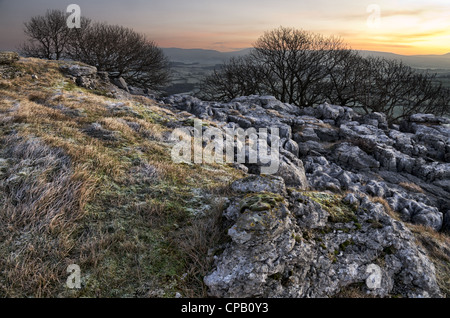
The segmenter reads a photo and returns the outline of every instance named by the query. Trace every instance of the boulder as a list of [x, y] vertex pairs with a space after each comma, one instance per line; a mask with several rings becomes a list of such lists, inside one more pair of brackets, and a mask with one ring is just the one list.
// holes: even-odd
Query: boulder
[[339, 130], [335, 128], [327, 127], [317, 127], [319, 128], [314, 128], [314, 130], [316, 134], [322, 142], [334, 142], [339, 140]]
[[275, 109], [282, 106], [284, 104], [278, 100], [273, 96], [262, 96], [259, 98], [260, 104], [263, 108], [270, 109]]
[[419, 202], [413, 199], [409, 198], [403, 194], [396, 192], [391, 196], [386, 199], [389, 204], [393, 210], [399, 212], [401, 215], [403, 220], [413, 223], [428, 226], [438, 231], [442, 228], [444, 219], [443, 221], [444, 214], [435, 207], [430, 206], [422, 202]]
[[70, 75], [74, 77], [95, 77], [97, 74], [97, 68], [93, 66], [76, 64], [64, 64], [60, 66], [60, 70], [65, 74]]
[[[372, 203], [370, 199], [364, 195], [348, 196], [344, 200], [339, 196], [321, 192], [299, 192], [292, 190], [285, 196], [264, 192], [233, 198], [226, 212], [230, 225], [227, 232], [231, 240], [224, 248], [222, 254], [216, 255], [213, 270], [203, 278], [210, 296], [222, 298], [253, 298], [257, 297], [274, 298], [318, 298], [339, 296], [341, 292], [349, 288], [363, 295], [386, 297], [397, 295], [404, 297], [442, 297], [436, 278], [435, 268], [422, 249], [418, 246], [411, 231], [400, 222], [393, 219], [386, 213], [381, 205]], [[377, 269], [377, 276], [373, 276], [372, 267]], [[377, 278], [376, 285], [372, 282], [373, 277]]]
[[290, 139], [289, 139], [284, 142], [283, 147], [285, 150], [291, 153], [295, 156], [298, 157], [299, 155], [299, 146], [294, 140]]
[[419, 114], [414, 114], [410, 116], [405, 120], [400, 123], [400, 131], [406, 132], [415, 133], [419, 126], [424, 125], [431, 126], [445, 124], [450, 124], [450, 119], [442, 117], [438, 117], [433, 114]]
[[64, 64], [60, 66], [61, 72], [68, 76], [72, 78], [78, 86], [90, 89], [95, 89], [97, 86], [97, 68], [93, 66], [77, 64], [69, 63], [68, 64]]
[[228, 121], [233, 122], [239, 125], [241, 128], [246, 129], [252, 127], [252, 123], [249, 120], [242, 116], [229, 115], [228, 117]]
[[122, 77], [117, 77], [119, 78], [113, 78], [112, 77], [111, 82], [119, 88], [128, 92], [129, 92], [129, 90], [128, 86], [126, 82]]
[[380, 167], [380, 163], [372, 157], [358, 147], [352, 145], [348, 143], [342, 143], [335, 148], [333, 154], [337, 161], [340, 163], [357, 170], [368, 170]]
[[328, 150], [324, 148], [323, 144], [315, 141], [310, 140], [308, 141], [299, 143], [299, 157], [314, 156], [321, 156], [324, 154], [328, 152]]
[[285, 151], [280, 151], [280, 157], [278, 171], [273, 175], [283, 177], [285, 184], [289, 187], [293, 187], [304, 190], [309, 188], [308, 181], [306, 177], [304, 167], [302, 161], [289, 152]]
[[294, 134], [293, 139], [298, 143], [309, 141], [313, 141], [318, 142], [320, 141], [320, 139], [316, 133], [316, 131], [311, 127], [305, 127], [303, 130]]
[[102, 80], [108, 82], [109, 82], [109, 73], [105, 71], [101, 71], [97, 72], [98, 77]]
[[337, 120], [339, 116], [343, 115], [345, 111], [343, 107], [339, 106], [331, 105], [327, 103], [325, 103], [318, 106], [316, 112], [317, 110], [317, 117], [320, 119], [326, 119]]
[[377, 128], [384, 129], [388, 129], [388, 125], [386, 117], [387, 116], [383, 113], [377, 112], [373, 112], [362, 117], [362, 123], [369, 125], [371, 125]]
[[232, 183], [231, 188], [233, 191], [243, 193], [265, 192], [278, 193], [276, 194], [284, 193], [286, 190], [284, 181], [281, 177], [277, 176], [263, 176], [253, 175], [242, 179], [240, 179]]

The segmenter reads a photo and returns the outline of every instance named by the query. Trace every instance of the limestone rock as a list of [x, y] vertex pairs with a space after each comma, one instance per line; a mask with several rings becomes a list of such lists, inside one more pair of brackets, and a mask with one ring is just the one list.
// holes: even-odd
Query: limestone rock
[[[249, 154], [246, 149], [245, 163], [234, 164], [238, 169], [247, 171], [248, 177], [234, 182], [231, 187], [235, 194], [223, 214], [227, 232], [231, 240], [226, 246], [223, 253], [215, 257], [215, 268], [203, 279], [213, 297], [333, 297], [357, 285], [363, 295], [369, 294], [381, 297], [396, 295], [407, 297], [440, 297], [434, 266], [421, 247], [416, 245], [413, 235], [403, 222], [409, 222], [428, 226], [436, 230], [448, 231], [450, 203], [450, 165], [450, 131], [444, 119], [428, 115], [414, 115], [398, 126], [388, 127], [386, 117], [380, 113], [359, 115], [351, 108], [325, 104], [314, 107], [301, 108], [282, 103], [271, 96], [243, 96], [226, 103], [202, 101], [194, 97], [177, 95], [164, 98], [164, 102], [201, 119], [215, 121], [220, 129], [278, 128], [279, 134], [274, 140], [279, 142], [279, 168], [273, 175], [260, 175], [264, 166], [263, 155], [259, 153], [255, 164], [248, 162]], [[375, 290], [366, 284], [372, 265], [379, 265], [381, 272], [380, 285]], [[234, 142], [235, 148], [247, 144], [258, 151], [260, 145], [249, 142]], [[385, 209], [400, 215], [401, 221], [392, 218]], [[265, 136], [271, 146], [270, 132]]]
[[112, 83], [121, 89], [126, 91], [129, 92], [129, 90], [128, 86], [126, 82], [122, 77], [117, 77], [119, 78], [113, 78], [111, 79]]
[[358, 170], [368, 170], [372, 168], [379, 168], [380, 164], [379, 162], [358, 147], [352, 145], [348, 143], [341, 143], [334, 151], [335, 159], [342, 164], [346, 165]]
[[[414, 242], [413, 235], [401, 222], [393, 220], [380, 205], [373, 204], [364, 194], [353, 198], [353, 204], [349, 205], [339, 196], [322, 193], [305, 194], [293, 191], [285, 197], [269, 193], [248, 195], [243, 198], [236, 198], [230, 209], [235, 209], [233, 224], [228, 231], [231, 240], [222, 254], [216, 257], [214, 269], [204, 279], [210, 296], [243, 298], [266, 297], [296, 298], [305, 297], [333, 297], [352, 285], [359, 284], [361, 294], [370, 294], [383, 297], [395, 294], [407, 297], [442, 297], [437, 284], [434, 265]], [[379, 263], [379, 285], [369, 287], [365, 282], [369, 275], [368, 268]], [[336, 205], [327, 205], [332, 201]]]
[[281, 177], [277, 176], [260, 176], [252, 175], [254, 176], [249, 176], [243, 179], [238, 180], [232, 183], [231, 188], [234, 191], [244, 193], [261, 192], [284, 193], [286, 190], [284, 181]]
[[74, 79], [74, 81], [78, 86], [90, 89], [95, 89], [97, 85], [97, 68], [93, 66], [76, 64], [72, 63], [67, 63], [69, 64], [64, 64], [60, 66], [61, 72]]
[[93, 66], [86, 65], [72, 64], [62, 64], [60, 68], [64, 73], [75, 77], [92, 77], [96, 75], [97, 73], [97, 68]]
[[309, 188], [308, 181], [306, 177], [304, 167], [302, 161], [297, 158], [289, 152], [285, 151], [281, 151], [280, 155], [279, 166], [278, 171], [273, 175], [277, 176], [281, 176], [283, 178], [286, 185], [287, 186], [293, 187], [305, 190]]
[[[409, 117], [400, 125], [388, 127], [385, 115], [377, 112], [360, 115], [350, 108], [325, 103], [316, 107], [301, 108], [278, 101], [272, 96], [245, 96], [237, 98], [228, 103], [206, 102], [187, 95], [177, 95], [164, 98], [164, 102], [173, 105], [180, 110], [189, 112], [198, 118], [219, 122], [220, 127], [267, 129], [278, 128], [280, 145], [279, 168], [274, 174], [281, 177], [288, 187], [296, 187], [303, 189], [327, 190], [337, 193], [344, 191], [354, 191], [385, 199], [391, 203], [391, 209], [403, 216], [404, 221], [428, 225], [436, 229], [443, 227], [443, 216], [450, 207], [450, 130], [447, 124], [450, 120], [427, 114], [416, 114]], [[259, 153], [256, 163], [250, 163], [247, 149], [244, 165], [248, 173], [259, 175], [264, 164]], [[399, 184], [410, 182], [419, 185], [428, 201], [424, 201], [413, 191], [403, 188], [399, 189]], [[409, 208], [400, 204], [395, 204], [396, 193], [412, 204]], [[258, 145], [251, 146], [259, 150]], [[270, 146], [269, 133], [267, 139]]]

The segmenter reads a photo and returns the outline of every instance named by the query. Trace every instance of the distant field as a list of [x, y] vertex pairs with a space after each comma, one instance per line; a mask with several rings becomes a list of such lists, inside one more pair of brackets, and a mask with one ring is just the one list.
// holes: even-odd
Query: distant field
[[200, 88], [200, 83], [203, 78], [214, 70], [214, 68], [220, 65], [204, 65], [197, 63], [185, 63], [177, 62], [171, 64], [172, 72], [172, 78], [171, 83], [165, 90], [167, 95], [170, 95], [184, 93], [192, 93], [197, 92]]
[[444, 87], [450, 88], [450, 72], [445, 76], [438, 76], [438, 80], [441, 82]]
[[[164, 52], [172, 62], [171, 63], [173, 74], [173, 79], [170, 85], [166, 88], [167, 94], [191, 93], [199, 90], [199, 83], [204, 76], [210, 73], [213, 69], [232, 57], [242, 56], [248, 54], [251, 49], [246, 49], [233, 52], [220, 52], [212, 50], [169, 48], [164, 48]], [[437, 79], [446, 87], [450, 88], [450, 54], [438, 55], [426, 55], [406, 56], [385, 52], [363, 51], [358, 52], [363, 56], [371, 56], [402, 60], [405, 64], [423, 72], [438, 73]]]
[[450, 88], [450, 69], [416, 69], [420, 72], [427, 72], [433, 74], [437, 74], [436, 78], [438, 82], [442, 83], [443, 86], [449, 88]]
[[[175, 62], [171, 64], [172, 70], [172, 80], [170, 85], [165, 90], [167, 95], [170, 95], [184, 93], [191, 93], [198, 92], [200, 88], [200, 83], [203, 78], [212, 72], [215, 68], [220, 66], [220, 64], [214, 65], [208, 64]], [[437, 70], [426, 70], [426, 71], [437, 74], [437, 80], [442, 83], [444, 87], [450, 88], [450, 69], [439, 69]], [[423, 70], [417, 70], [420, 71], [425, 71]]]

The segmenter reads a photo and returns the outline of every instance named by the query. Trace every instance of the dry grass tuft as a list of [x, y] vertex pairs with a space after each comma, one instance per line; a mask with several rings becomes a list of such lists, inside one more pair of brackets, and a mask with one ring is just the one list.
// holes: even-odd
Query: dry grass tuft
[[424, 191], [421, 187], [416, 184], [408, 182], [402, 182], [398, 184], [406, 190], [417, 193], [424, 193]]
[[437, 232], [432, 228], [422, 225], [408, 224], [407, 225], [415, 236], [418, 243], [427, 253], [427, 254], [434, 265], [436, 270], [436, 276], [441, 292], [443, 292], [446, 298], [450, 298], [450, 237], [448, 234]]
[[[221, 205], [210, 203], [209, 198], [227, 194], [227, 185], [241, 174], [226, 165], [199, 165], [173, 164], [170, 155], [170, 144], [167, 139], [172, 122], [180, 120], [170, 110], [159, 107], [155, 102], [143, 97], [133, 97], [128, 100], [111, 99], [74, 86], [59, 71], [59, 63], [35, 59], [21, 59], [16, 66], [23, 75], [9, 80], [0, 86], [0, 255], [0, 297], [161, 297], [174, 296], [177, 290], [187, 296], [206, 296], [202, 275], [208, 271], [212, 260], [207, 251], [223, 238], [220, 226]], [[70, 290], [65, 287], [66, 269], [69, 264], [78, 264], [82, 272], [82, 290]], [[85, 133], [88, 127], [100, 128], [100, 133], [112, 133], [115, 139], [107, 140]], [[195, 217], [192, 211], [207, 204], [212, 207], [209, 215]], [[206, 196], [197, 196], [193, 188]], [[30, 78], [34, 73], [39, 79]], [[113, 112], [114, 107], [123, 108]]]
[[375, 296], [365, 291], [366, 287], [364, 282], [360, 283], [356, 283], [348, 285], [342, 288], [340, 292], [334, 296], [332, 297], [335, 298], [345, 298], [349, 299], [362, 298], [376, 298]]
[[36, 138], [25, 139], [15, 136], [5, 138], [2, 152], [0, 156], [9, 158], [10, 165], [0, 180], [0, 224], [4, 225], [0, 229], [0, 248], [2, 252], [1, 267], [6, 274], [3, 280], [6, 284], [0, 288], [0, 294], [5, 297], [11, 297], [20, 296], [23, 290], [32, 291], [32, 295], [38, 297], [47, 297], [55, 293], [54, 286], [61, 280], [61, 275], [65, 270], [65, 265], [60, 261], [69, 255], [75, 243], [71, 235], [76, 228], [75, 224], [84, 214], [83, 209], [87, 199], [94, 186], [94, 182], [89, 177], [86, 171], [74, 169], [71, 159], [59, 149], [49, 147]]
[[391, 208], [389, 204], [384, 198], [380, 197], [370, 197], [370, 198], [372, 202], [381, 204], [384, 208], [385, 211], [389, 216], [398, 221], [402, 220], [401, 219], [398, 213], [397, 213]]
[[216, 247], [225, 240], [225, 234], [223, 230], [221, 221], [223, 209], [223, 200], [212, 204], [211, 212], [206, 216], [196, 219], [189, 225], [176, 233], [172, 239], [175, 245], [184, 251], [186, 258], [186, 275], [183, 281], [182, 288], [183, 294], [187, 297], [207, 297], [207, 292], [206, 287], [203, 282], [203, 277], [207, 275], [210, 270], [213, 263], [213, 256], [211, 252], [211, 248]]

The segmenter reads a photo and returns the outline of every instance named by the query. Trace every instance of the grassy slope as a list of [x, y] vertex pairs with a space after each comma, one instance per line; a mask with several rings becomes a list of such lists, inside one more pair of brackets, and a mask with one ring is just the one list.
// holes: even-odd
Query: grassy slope
[[[170, 131], [166, 124], [179, 120], [175, 114], [158, 106], [154, 101], [139, 96], [119, 101], [77, 87], [59, 72], [58, 63], [34, 59], [22, 59], [13, 67], [24, 76], [0, 81], [0, 254], [0, 297], [68, 297], [72, 296], [103, 297], [173, 297], [177, 291], [184, 296], [205, 296], [202, 277], [209, 268], [211, 259], [207, 257], [207, 251], [221, 236], [217, 229], [221, 203], [218, 198], [227, 190], [226, 185], [241, 175], [229, 166], [209, 165], [198, 166], [172, 163], [167, 138]], [[81, 270], [82, 288], [75, 291], [66, 287], [67, 267], [71, 264], [78, 264]], [[94, 122], [101, 125], [100, 135], [89, 134], [89, 128]], [[209, 206], [207, 217], [195, 216], [194, 212], [204, 206]], [[120, 111], [112, 111], [109, 104], [124, 102]], [[31, 79], [33, 73], [39, 79]]]

